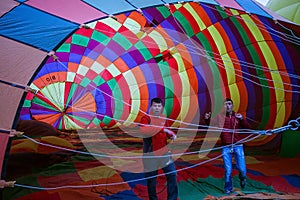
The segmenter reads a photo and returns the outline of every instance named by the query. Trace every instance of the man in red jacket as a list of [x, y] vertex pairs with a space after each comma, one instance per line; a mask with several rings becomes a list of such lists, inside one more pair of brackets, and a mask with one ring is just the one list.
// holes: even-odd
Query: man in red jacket
[[176, 170], [175, 165], [171, 157], [170, 152], [167, 147], [168, 139], [176, 140], [176, 135], [173, 131], [169, 129], [170, 125], [170, 122], [165, 120], [165, 116], [162, 115], [163, 108], [163, 104], [161, 98], [155, 98], [151, 100], [150, 115], [146, 115], [142, 117], [140, 129], [143, 136], [143, 147], [144, 159], [143, 159], [146, 178], [147, 178], [148, 195], [150, 200], [157, 200], [156, 189], [156, 176], [158, 172], [158, 169], [162, 168], [167, 178], [167, 186], [168, 200], [176, 200], [178, 195], [178, 190], [176, 176]]
[[221, 134], [221, 141], [224, 146], [222, 149], [222, 154], [224, 163], [225, 175], [225, 184], [224, 189], [226, 194], [232, 193], [232, 180], [231, 176], [232, 168], [232, 155], [234, 155], [236, 165], [240, 173], [239, 175], [240, 181], [240, 185], [244, 190], [246, 183], [246, 165], [244, 155], [243, 144], [238, 142], [242, 139], [241, 134], [235, 133], [235, 129], [246, 129], [250, 128], [249, 123], [243, 117], [240, 113], [235, 113], [233, 110], [233, 102], [230, 98], [226, 98], [224, 101], [225, 112], [218, 115], [214, 118], [210, 120], [211, 116], [211, 113], [205, 113], [204, 119], [206, 124], [208, 125], [210, 124], [224, 129]]

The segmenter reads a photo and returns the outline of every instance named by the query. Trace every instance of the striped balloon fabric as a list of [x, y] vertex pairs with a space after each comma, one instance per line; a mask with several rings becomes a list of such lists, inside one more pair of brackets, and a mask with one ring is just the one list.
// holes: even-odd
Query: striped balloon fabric
[[299, 57], [299, 47], [279, 33], [283, 30], [272, 19], [262, 16], [231, 8], [225, 8], [218, 5], [191, 2], [151, 7], [136, 11], [131, 11], [90, 22], [77, 30], [60, 45], [55, 51], [56, 60], [50, 56], [42, 66], [30, 86], [40, 92], [34, 98], [32, 94], [27, 95], [21, 114], [21, 119], [29, 119], [33, 118], [47, 122], [60, 129], [104, 127], [116, 127], [126, 121], [125, 126], [139, 120], [141, 116], [149, 107], [149, 100], [155, 96], [164, 99], [166, 116], [172, 119], [189, 122], [193, 118], [211, 110], [219, 113], [222, 108], [221, 100], [225, 97], [231, 97], [235, 104], [235, 109], [245, 115], [251, 120], [256, 128], [262, 129], [282, 126], [291, 115], [295, 115], [299, 110], [299, 94], [298, 81], [295, 77], [299, 72], [296, 67], [297, 61], [294, 57]]

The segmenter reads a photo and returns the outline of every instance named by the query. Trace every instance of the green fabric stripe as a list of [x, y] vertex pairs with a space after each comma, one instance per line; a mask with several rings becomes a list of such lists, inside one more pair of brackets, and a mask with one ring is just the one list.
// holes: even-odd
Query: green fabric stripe
[[[213, 88], [214, 99], [216, 100], [223, 96], [222, 90], [223, 90], [221, 86], [223, 85], [220, 73], [218, 67], [218, 66], [213, 59], [214, 56], [213, 53], [209, 53], [213, 51], [212, 50], [210, 43], [202, 32], [200, 32], [200, 33], [196, 35], [203, 47], [205, 52], [207, 52], [208, 62], [209, 65], [212, 73], [213, 83], [214, 83]], [[222, 110], [223, 106], [222, 104], [215, 104], [213, 108], [213, 113], [218, 113]]]
[[40, 99], [35, 97], [32, 102], [36, 104], [44, 107], [50, 110], [57, 111], [59, 111], [57, 109], [52, 106], [51, 106], [47, 103], [44, 101]]
[[63, 120], [60, 120], [59, 122], [58, 129], [61, 130], [64, 128], [66, 127], [63, 127], [63, 122], [62, 124]]
[[171, 76], [167, 76], [169, 77], [164, 77], [163, 79], [165, 87], [165, 98], [173, 98], [174, 96], [174, 84], [172, 79]]
[[237, 29], [243, 40], [243, 43], [246, 45], [250, 44], [251, 42], [247, 34], [244, 29], [240, 23], [237, 19], [236, 17], [231, 17], [230, 19], [233, 23]]
[[101, 124], [101, 120], [99, 120], [99, 119], [95, 117], [92, 121], [92, 123], [98, 126], [99, 126], [100, 122]]
[[90, 120], [86, 119], [86, 118], [74, 115], [75, 114], [77, 113], [72, 113], [71, 115], [71, 119], [72, 117], [77, 125], [76, 121], [79, 121], [84, 123], [85, 124], [89, 124], [90, 122]]
[[[263, 99], [262, 97], [263, 103], [262, 108], [263, 106], [262, 113], [262, 120], [257, 128], [259, 129], [263, 129], [267, 124], [269, 120], [270, 114], [270, 106], [268, 105], [270, 101], [270, 90], [268, 86], [268, 81], [259, 79], [259, 83], [262, 85], [267, 86], [265, 87], [261, 86], [262, 91]], [[262, 65], [259, 57], [256, 50], [253, 45], [248, 45], [247, 48], [249, 51], [252, 58], [254, 64], [258, 65], [258, 67], [256, 67], [256, 73], [258, 77], [262, 78], [266, 78], [260, 66]]]
[[89, 40], [89, 38], [81, 35], [75, 34], [72, 36], [72, 44], [75, 44], [81, 46], [87, 47]]
[[80, 162], [84, 162], [92, 160], [96, 160], [94, 156], [93, 155], [83, 154], [78, 154], [76, 155], [75, 155], [71, 157], [72, 161], [76, 163], [76, 161]]
[[216, 9], [222, 18], [225, 19], [229, 17], [229, 15], [227, 15], [227, 14], [221, 7], [216, 5], [216, 7], [215, 5]]
[[109, 42], [110, 40], [110, 38], [104, 34], [95, 30], [94, 30], [92, 35], [91, 38], [92, 39], [97, 41], [101, 43], [106, 46]]
[[[166, 63], [168, 62], [159, 62], [158, 64], [160, 71], [162, 75], [165, 88], [165, 102], [164, 106], [167, 113], [166, 114], [168, 118], [171, 113], [172, 113], [174, 103], [173, 99], [174, 95], [174, 84], [172, 79], [170, 75], [170, 66]], [[182, 94], [177, 94], [180, 95]]]
[[150, 60], [153, 56], [152, 55], [148, 49], [143, 43], [143, 42], [139, 40], [135, 45], [135, 46], [139, 51], [141, 53], [145, 60], [146, 61]]
[[165, 19], [171, 15], [170, 11], [169, 10], [166, 6], [159, 6], [161, 7], [157, 7], [157, 9], [162, 15]]
[[105, 115], [102, 121], [104, 122], [104, 124], [108, 125], [112, 120], [110, 117], [106, 116]]
[[295, 157], [298, 155], [300, 155], [300, 147], [299, 143], [300, 139], [300, 131], [299, 131], [287, 130], [289, 131], [284, 131], [282, 137], [282, 141], [280, 153], [280, 157]]
[[93, 81], [96, 85], [97, 86], [99, 86], [103, 84], [104, 82], [105, 84], [105, 81], [102, 77], [98, 76], [96, 76]]
[[123, 98], [122, 92], [116, 80], [114, 79], [112, 79], [107, 82], [113, 94], [112, 95], [114, 98], [115, 103], [114, 104], [114, 112], [113, 110], [114, 115], [113, 117], [117, 119], [120, 119], [122, 115], [123, 111], [123, 103], [121, 103], [121, 102]]
[[27, 108], [31, 107], [31, 101], [26, 99], [24, 102], [23, 107], [27, 107]]
[[114, 35], [113, 40], [115, 41], [120, 45], [126, 50], [127, 50], [132, 47], [132, 45], [130, 41], [125, 37], [119, 33], [118, 32]]
[[[224, 180], [221, 178], [215, 178], [211, 176], [210, 176], [206, 178], [200, 178], [195, 181], [189, 180], [185, 181], [181, 181], [178, 183], [179, 193], [179, 198], [182, 199], [205, 199], [209, 195], [208, 194], [215, 197], [223, 197], [224, 195]], [[247, 180], [247, 186], [242, 192], [246, 194], [265, 192], [276, 193], [276, 192], [273, 188], [255, 180], [249, 179], [251, 180]], [[239, 186], [240, 182], [238, 175], [237, 175], [233, 177], [232, 181], [234, 186]]]
[[[21, 187], [14, 187], [12, 188], [8, 187], [4, 189], [3, 190], [3, 199], [10, 200], [17, 199], [24, 196], [28, 195], [32, 193], [37, 190], [25, 189]], [[39, 183], [37, 179], [36, 175], [29, 175], [31, 176], [26, 176], [16, 179], [17, 183], [27, 185], [39, 186]]]
[[71, 44], [69, 44], [63, 43], [56, 52], [70, 52]]
[[[164, 107], [166, 111], [166, 113], [165, 113], [168, 118], [172, 112], [173, 108], [174, 101], [173, 98], [166, 98], [165, 101]], [[167, 88], [166, 91], [167, 92], [169, 92]]]
[[[235, 17], [231, 17], [230, 19], [238, 30], [251, 56], [254, 64], [260, 66], [262, 65], [259, 57], [256, 50], [253, 45], [252, 45], [250, 40], [249, 37], [240, 23]], [[268, 86], [266, 87], [262, 87], [261, 86], [264, 99], [263, 97], [263, 103], [262, 108], [263, 106], [262, 120], [257, 128], [259, 129], [263, 129], [268, 122], [270, 115], [270, 108], [269, 106], [267, 107], [263, 105], [268, 105], [270, 101], [270, 90], [269, 90], [267, 81], [259, 79], [259, 83], [263, 85]], [[256, 67], [256, 72], [257, 76], [262, 78], [266, 78], [263, 72], [260, 67]]]
[[187, 21], [186, 17], [182, 15], [179, 11], [176, 11], [174, 14], [174, 16], [178, 22], [183, 28], [186, 34], [190, 37], [194, 35], [194, 32], [191, 26], [189, 21]]
[[77, 171], [74, 166], [73, 162], [61, 162], [63, 163], [58, 163], [50, 166], [39, 173], [39, 175], [44, 176], [51, 176], [62, 175], [74, 173], [77, 173]]
[[159, 68], [162, 76], [164, 78], [169, 76], [170, 74], [170, 66], [167, 66], [169, 65], [165, 62], [159, 62], [158, 65]]
[[70, 101], [73, 97], [76, 90], [78, 86], [77, 84], [73, 83], [71, 86], [68, 96], [67, 103], [66, 101], [66, 106], [68, 106], [70, 102]]
[[88, 86], [91, 82], [91, 80], [86, 77], [84, 77], [81, 82], [80, 85], [84, 87]]

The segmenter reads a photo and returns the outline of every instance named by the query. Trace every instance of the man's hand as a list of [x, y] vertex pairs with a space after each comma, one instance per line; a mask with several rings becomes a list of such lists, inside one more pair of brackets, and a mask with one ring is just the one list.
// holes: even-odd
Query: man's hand
[[208, 112], [207, 114], [206, 112], [204, 117], [207, 121], [207, 119], [211, 118], [211, 112]]
[[175, 141], [177, 138], [176, 134], [173, 134], [172, 136], [172, 140]]
[[244, 119], [243, 118], [242, 114], [238, 113], [234, 116], [238, 119], [240, 120]]
[[10, 187], [14, 187], [14, 185], [16, 181], [10, 181], [0, 180], [0, 188]]
[[164, 128], [164, 132], [165, 132], [169, 135], [171, 135], [171, 138], [173, 141], [176, 140], [177, 137], [175, 133], [172, 131], [166, 128]]

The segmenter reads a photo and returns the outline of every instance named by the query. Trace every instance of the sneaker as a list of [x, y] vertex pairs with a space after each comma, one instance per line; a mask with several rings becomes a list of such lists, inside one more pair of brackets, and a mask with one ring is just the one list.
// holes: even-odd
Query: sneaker
[[244, 189], [246, 185], [246, 178], [242, 179], [240, 179], [240, 185], [242, 189]]
[[233, 192], [230, 190], [225, 190], [225, 194], [229, 195], [230, 194]]

